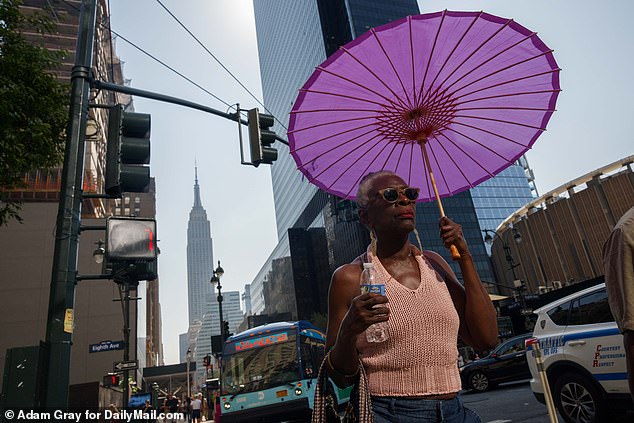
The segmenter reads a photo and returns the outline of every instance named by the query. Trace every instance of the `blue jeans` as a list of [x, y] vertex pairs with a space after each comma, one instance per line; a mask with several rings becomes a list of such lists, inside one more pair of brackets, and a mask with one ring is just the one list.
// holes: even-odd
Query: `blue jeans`
[[412, 422], [475, 423], [480, 423], [482, 419], [473, 411], [464, 407], [462, 400], [458, 397], [450, 400], [436, 400], [390, 397], [372, 397], [372, 405], [375, 423], [408, 423]]

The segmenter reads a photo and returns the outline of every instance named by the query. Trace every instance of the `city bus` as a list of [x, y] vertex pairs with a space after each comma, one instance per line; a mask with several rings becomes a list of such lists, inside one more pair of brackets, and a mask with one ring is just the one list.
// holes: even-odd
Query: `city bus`
[[[254, 328], [232, 336], [225, 342], [221, 364], [221, 418], [223, 423], [289, 421], [309, 421], [312, 410], [316, 381], [320, 365], [324, 357], [325, 343], [325, 336], [319, 329], [307, 321], [273, 323]], [[341, 405], [347, 402], [350, 390], [335, 389]]]

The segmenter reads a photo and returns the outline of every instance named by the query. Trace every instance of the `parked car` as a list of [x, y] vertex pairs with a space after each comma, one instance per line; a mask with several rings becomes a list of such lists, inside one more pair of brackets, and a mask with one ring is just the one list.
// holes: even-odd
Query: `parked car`
[[463, 389], [471, 389], [482, 392], [487, 390], [500, 383], [525, 379], [530, 379], [530, 374], [526, 357], [525, 341], [533, 336], [529, 333], [511, 338], [501, 343], [495, 348], [485, 357], [471, 362], [461, 367], [460, 371], [462, 382]]
[[600, 423], [609, 421], [609, 411], [619, 409], [632, 409], [633, 405], [628, 389], [625, 355], [622, 338], [609, 308], [605, 284], [600, 284], [562, 298], [538, 309], [534, 313], [538, 315], [532, 338], [527, 341], [527, 358], [532, 377], [530, 385], [535, 397], [544, 404], [544, 390], [537, 369], [533, 345], [538, 343], [555, 405], [562, 417], [568, 422]]

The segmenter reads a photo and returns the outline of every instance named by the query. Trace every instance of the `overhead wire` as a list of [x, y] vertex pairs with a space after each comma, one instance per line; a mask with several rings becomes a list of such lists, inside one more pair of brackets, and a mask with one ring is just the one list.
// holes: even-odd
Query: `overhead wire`
[[161, 0], [156, 0], [159, 5], [192, 37], [225, 71], [252, 97], [255, 101], [263, 107], [265, 111], [271, 115], [284, 129], [289, 130], [271, 111], [267, 109], [265, 105], [221, 62], [200, 40], [200, 39], [189, 30], [185, 24], [180, 20], [165, 6]]
[[[212, 97], [222, 103], [227, 107], [231, 106], [229, 103], [223, 100], [202, 86], [183, 74], [159, 59], [135, 44], [124, 37], [115, 31], [111, 29], [110, 24], [106, 25], [102, 22], [98, 23], [113, 34], [141, 52], [176, 74]], [[67, 5], [78, 11], [81, 10], [74, 5], [66, 0], [63, 0]]]
[[112, 30], [112, 33], [138, 50], [181, 77], [203, 91], [222, 103], [229, 108], [230, 104], [223, 100], [202, 86], [183, 74], [143, 49], [119, 34], [116, 31]]

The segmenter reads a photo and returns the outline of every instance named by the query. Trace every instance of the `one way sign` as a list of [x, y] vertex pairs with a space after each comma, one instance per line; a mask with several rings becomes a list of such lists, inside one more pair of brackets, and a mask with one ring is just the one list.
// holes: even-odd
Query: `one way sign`
[[116, 371], [134, 370], [138, 368], [138, 361], [134, 360], [130, 361], [123, 361], [115, 362], [113, 363], [114, 371]]

